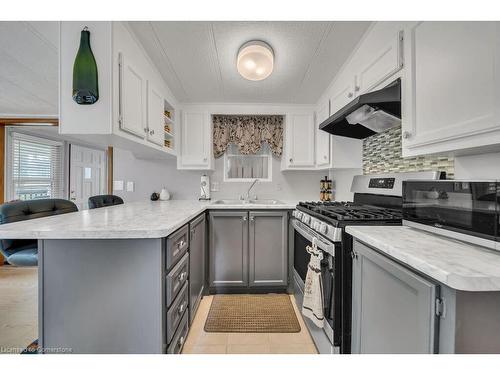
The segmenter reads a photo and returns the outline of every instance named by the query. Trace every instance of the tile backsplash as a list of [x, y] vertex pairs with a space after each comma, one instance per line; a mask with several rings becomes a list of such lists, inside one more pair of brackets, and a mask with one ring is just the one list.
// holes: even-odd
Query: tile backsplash
[[454, 178], [454, 158], [445, 156], [423, 156], [404, 158], [402, 157], [401, 134], [401, 127], [395, 127], [384, 132], [376, 134], [363, 140], [363, 174], [372, 174], [396, 172], [407, 172], [437, 170], [446, 172], [447, 179]]

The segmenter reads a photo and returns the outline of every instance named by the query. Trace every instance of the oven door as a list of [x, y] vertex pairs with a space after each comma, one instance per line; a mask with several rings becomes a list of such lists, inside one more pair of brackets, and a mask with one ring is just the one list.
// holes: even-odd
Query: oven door
[[[310, 254], [306, 251], [306, 247], [312, 245], [312, 241], [315, 236], [318, 246], [324, 252], [324, 258], [321, 263], [321, 272], [323, 288], [323, 300], [325, 321], [324, 332], [330, 341], [330, 345], [334, 345], [334, 323], [336, 322], [334, 306], [335, 296], [335, 244], [327, 240], [296, 219], [292, 219], [292, 223], [294, 230], [294, 277], [296, 286], [303, 291], [309, 262], [310, 258]], [[340, 318], [339, 320], [339, 331], [340, 329]]]

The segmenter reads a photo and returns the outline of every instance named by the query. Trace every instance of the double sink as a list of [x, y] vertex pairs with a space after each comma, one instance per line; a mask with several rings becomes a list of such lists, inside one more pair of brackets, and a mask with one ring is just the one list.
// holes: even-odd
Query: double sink
[[232, 199], [221, 199], [214, 202], [213, 201], [214, 204], [223, 205], [243, 205], [241, 206], [248, 205], [279, 205], [284, 203], [280, 201], [272, 199], [256, 199], [252, 200]]

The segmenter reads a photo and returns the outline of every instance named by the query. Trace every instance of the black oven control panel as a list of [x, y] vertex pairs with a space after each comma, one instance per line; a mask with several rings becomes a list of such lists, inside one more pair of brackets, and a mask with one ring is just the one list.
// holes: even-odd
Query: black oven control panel
[[395, 178], [371, 178], [369, 182], [369, 188], [370, 188], [393, 189], [395, 181]]

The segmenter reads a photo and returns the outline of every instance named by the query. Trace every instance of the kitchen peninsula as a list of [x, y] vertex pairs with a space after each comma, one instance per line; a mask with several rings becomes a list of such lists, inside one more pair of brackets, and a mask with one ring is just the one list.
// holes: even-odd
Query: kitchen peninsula
[[[271, 212], [286, 212], [295, 207], [296, 202], [265, 202], [261, 204], [246, 204], [236, 201], [232, 204], [189, 201], [159, 201], [155, 202], [138, 202], [1, 225], [0, 238], [39, 239], [39, 344], [41, 348], [68, 348], [74, 353], [176, 353], [180, 351], [188, 330], [187, 297], [184, 291], [188, 273], [187, 256], [190, 241], [200, 243], [204, 254], [204, 237], [198, 241], [193, 238], [193, 222], [204, 223], [206, 210], [227, 210], [228, 214], [236, 215], [242, 212], [267, 215]], [[176, 298], [170, 302], [170, 290]], [[168, 279], [172, 273], [176, 279]]]

